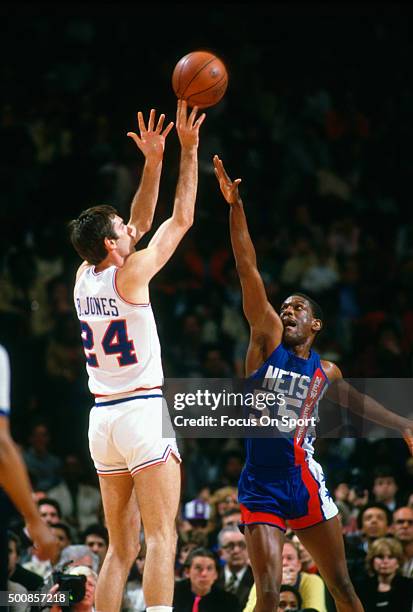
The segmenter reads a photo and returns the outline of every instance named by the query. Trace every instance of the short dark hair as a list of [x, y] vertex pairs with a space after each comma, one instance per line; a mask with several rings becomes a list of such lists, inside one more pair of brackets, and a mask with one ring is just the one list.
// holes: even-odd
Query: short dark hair
[[8, 544], [11, 541], [15, 542], [17, 555], [18, 554], [19, 556], [21, 551], [22, 545], [21, 540], [19, 536], [11, 530], [7, 530], [7, 532]]
[[72, 542], [72, 537], [70, 529], [68, 525], [62, 522], [58, 522], [58, 523], [51, 524], [50, 527], [51, 529], [55, 529], [55, 528], [63, 530], [65, 533], [70, 542]]
[[380, 502], [376, 502], [372, 501], [363, 506], [360, 510], [357, 516], [357, 524], [359, 531], [362, 527], [362, 522], [363, 516], [366, 511], [371, 508], [377, 508], [382, 510], [385, 514], [387, 518], [387, 523], [389, 527], [392, 523], [392, 515], [390, 511], [386, 505]]
[[37, 502], [37, 504], [39, 509], [44, 505], [49, 505], [53, 506], [56, 510], [59, 517], [60, 519], [62, 516], [62, 514], [60, 505], [55, 499], [46, 497], [41, 499]]
[[320, 305], [311, 297], [301, 292], [294, 292], [294, 293], [290, 295], [295, 295], [300, 297], [304, 299], [310, 304], [314, 318], [319, 319], [322, 321], [324, 320], [324, 314], [322, 309]]
[[376, 478], [393, 478], [397, 483], [397, 480], [396, 475], [394, 470], [391, 466], [387, 465], [380, 465], [376, 466], [373, 472], [373, 484]]
[[101, 205], [89, 208], [82, 212], [77, 219], [70, 221], [68, 225], [71, 241], [75, 249], [80, 256], [90, 264], [97, 265], [107, 257], [107, 251], [104, 244], [104, 238], [114, 239], [119, 238], [113, 228], [112, 220], [118, 213], [114, 207], [107, 205]]
[[296, 596], [298, 604], [298, 607], [301, 611], [302, 605], [302, 597], [298, 589], [291, 585], [283, 584], [280, 587], [280, 593], [283, 592], [292, 592]]
[[209, 558], [213, 560], [215, 564], [216, 569], [217, 573], [219, 569], [219, 564], [218, 559], [215, 553], [208, 549], [203, 547], [199, 547], [192, 550], [189, 554], [185, 562], [184, 567], [186, 568], [190, 568], [192, 564], [193, 559], [196, 557], [205, 557]]
[[84, 530], [82, 537], [84, 543], [86, 539], [89, 535], [96, 535], [100, 537], [105, 540], [105, 542], [107, 546], [109, 542], [109, 538], [107, 529], [102, 524], [98, 523], [89, 526]]

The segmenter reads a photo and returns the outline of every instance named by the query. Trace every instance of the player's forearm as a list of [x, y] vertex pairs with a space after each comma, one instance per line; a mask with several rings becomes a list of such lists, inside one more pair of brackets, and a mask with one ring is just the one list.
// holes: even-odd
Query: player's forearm
[[32, 497], [32, 491], [26, 468], [24, 463], [15, 444], [7, 432], [2, 432], [0, 439], [0, 484], [12, 501], [15, 506], [25, 519], [27, 523], [33, 522], [39, 519], [37, 508]]
[[132, 201], [130, 219], [129, 224], [133, 226], [136, 230], [136, 238], [138, 240], [151, 229], [155, 210], [158, 198], [160, 181], [162, 166], [162, 160], [155, 163], [146, 161], [139, 186]]
[[194, 217], [194, 211], [197, 192], [198, 178], [198, 165], [197, 146], [182, 148], [181, 155], [179, 177], [176, 190], [173, 213], [174, 220], [181, 225], [188, 227], [192, 225]]
[[249, 233], [247, 221], [244, 210], [242, 200], [240, 199], [230, 206], [230, 230], [231, 242], [234, 255], [238, 272], [240, 275], [251, 270], [251, 267], [256, 267], [257, 263], [255, 250]]
[[340, 404], [346, 407], [352, 412], [366, 419], [388, 428], [401, 431], [405, 428], [411, 425], [409, 420], [387, 409], [374, 399], [367, 395], [361, 393], [354, 388], [350, 384], [346, 383], [345, 387], [339, 390], [338, 399]]

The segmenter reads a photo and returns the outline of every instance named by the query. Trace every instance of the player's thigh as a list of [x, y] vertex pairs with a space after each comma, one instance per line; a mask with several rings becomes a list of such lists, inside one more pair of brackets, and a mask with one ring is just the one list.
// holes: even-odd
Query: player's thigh
[[272, 576], [270, 577], [280, 584], [282, 571], [282, 550], [285, 537], [283, 531], [271, 525], [261, 524], [245, 525], [245, 536], [249, 555], [255, 580], [257, 583], [266, 575]]
[[349, 581], [342, 531], [338, 518], [335, 517], [331, 519], [309, 528], [298, 530], [296, 532], [300, 540], [314, 560], [322, 576], [328, 585], [332, 585], [338, 582]]
[[109, 533], [110, 544], [114, 545], [128, 541], [131, 547], [133, 546], [137, 548], [139, 544], [140, 522], [140, 514], [133, 479], [128, 473], [124, 475], [119, 475], [99, 476], [100, 487], [107, 528]]
[[181, 481], [180, 468], [180, 464], [174, 455], [171, 453], [168, 460], [164, 463], [159, 464], [142, 470], [133, 476], [136, 493], [146, 536], [162, 532], [166, 530], [170, 531], [175, 529], [175, 520], [177, 515], [180, 497], [180, 487]]

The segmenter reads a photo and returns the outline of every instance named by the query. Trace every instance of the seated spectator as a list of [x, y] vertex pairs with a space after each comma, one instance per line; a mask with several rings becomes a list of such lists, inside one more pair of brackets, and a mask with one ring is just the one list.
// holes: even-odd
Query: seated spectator
[[280, 595], [278, 608], [278, 612], [293, 612], [301, 610], [302, 604], [302, 598], [299, 592], [294, 586], [282, 584], [280, 588]]
[[69, 527], [63, 523], [54, 523], [49, 525], [56, 538], [58, 543], [58, 549], [55, 557], [49, 560], [44, 561], [39, 559], [33, 549], [31, 556], [23, 565], [25, 569], [35, 573], [45, 578], [49, 575], [55, 565], [59, 562], [62, 551], [71, 544], [71, 536]]
[[60, 567], [73, 566], [86, 566], [93, 570], [96, 574], [98, 572], [99, 562], [99, 558], [87, 545], [70, 545], [63, 550], [61, 554], [58, 566]]
[[192, 541], [196, 540], [198, 542], [198, 546], [206, 546], [208, 539], [208, 533], [210, 530], [209, 521], [211, 514], [211, 508], [209, 504], [199, 499], [195, 499], [185, 504], [183, 514], [184, 521], [185, 521], [189, 524], [190, 528], [186, 530], [184, 536], [186, 541], [192, 540]]
[[107, 529], [102, 525], [97, 523], [88, 527], [83, 534], [83, 543], [87, 545], [94, 553], [98, 555], [100, 560], [99, 569], [101, 568], [108, 549], [109, 538]]
[[76, 529], [82, 531], [91, 524], [98, 522], [98, 516], [101, 503], [101, 497], [98, 488], [82, 482], [85, 473], [85, 469], [80, 460], [76, 455], [69, 454], [65, 458], [62, 474], [62, 479], [60, 483], [48, 491], [48, 495], [59, 502], [64, 520], [70, 525]]
[[413, 600], [413, 581], [400, 575], [400, 569], [403, 562], [403, 550], [401, 544], [393, 538], [379, 538], [372, 543], [366, 556], [366, 565], [369, 577], [355, 583], [355, 587], [366, 612], [372, 612], [381, 609], [397, 612], [411, 612]]
[[221, 519], [222, 527], [223, 528], [229, 526], [238, 526], [241, 522], [241, 513], [239, 509], [235, 508], [234, 508], [227, 511], [223, 514]]
[[144, 542], [141, 547], [138, 555], [131, 569], [126, 585], [123, 598], [122, 608], [122, 612], [144, 612], [146, 608], [143, 591], [143, 573], [146, 555], [146, 545]]
[[391, 514], [387, 507], [379, 502], [371, 502], [360, 509], [357, 521], [358, 531], [344, 536], [347, 562], [350, 575], [353, 580], [361, 576], [365, 576], [365, 563], [364, 563], [368, 548], [371, 542], [378, 538], [386, 536], [391, 524]]
[[299, 558], [301, 562], [302, 566], [302, 571], [311, 574], [319, 574], [318, 569], [313, 559], [296, 534], [292, 533], [290, 537], [291, 541], [297, 546], [299, 554]]
[[413, 578], [413, 509], [406, 506], [398, 508], [393, 514], [393, 523], [392, 528], [394, 536], [401, 544], [403, 548], [403, 553], [404, 557], [401, 569], [401, 574], [406, 577]]
[[50, 525], [61, 522], [62, 518], [62, 514], [60, 506], [58, 502], [54, 499], [48, 497], [44, 497], [38, 501], [38, 506], [40, 514], [43, 520]]
[[396, 494], [397, 496], [398, 488], [394, 472], [390, 466], [378, 466], [374, 471], [374, 480], [372, 490], [374, 500], [382, 503], [392, 512], [396, 509], [397, 505]]
[[225, 591], [215, 584], [218, 577], [218, 563], [217, 559], [213, 553], [207, 549], [203, 548], [197, 548], [192, 551], [188, 557], [185, 571], [187, 578], [181, 581], [176, 582], [174, 594], [173, 607], [174, 612], [192, 612], [197, 609], [201, 612], [241, 612], [241, 608], [237, 599], [234, 595]]
[[32, 474], [36, 481], [37, 487], [43, 491], [47, 491], [58, 484], [61, 479], [61, 460], [55, 455], [49, 451], [50, 437], [48, 426], [44, 423], [37, 423], [32, 428], [29, 435], [29, 448], [23, 452], [23, 457], [29, 472]]
[[19, 564], [20, 550], [21, 544], [20, 539], [17, 535], [10, 531], [8, 531], [8, 568], [9, 580], [19, 584], [26, 588], [29, 591], [35, 591], [41, 588], [43, 584], [43, 578], [39, 575], [33, 572], [29, 571]]
[[[282, 555], [282, 561], [283, 565], [282, 572], [282, 584], [295, 587], [299, 592], [302, 598], [302, 605], [306, 608], [313, 608], [319, 612], [326, 612], [326, 591], [324, 583], [320, 576], [301, 571], [301, 564], [298, 549], [294, 543], [287, 540], [284, 544]], [[256, 604], [256, 588], [253, 584], [244, 612], [253, 612]]]
[[234, 594], [237, 598], [243, 610], [247, 601], [250, 590], [254, 581], [252, 570], [250, 566], [245, 537], [236, 526], [226, 526], [218, 533], [218, 539], [219, 553], [221, 558], [225, 563], [224, 567], [220, 569], [217, 584], [227, 591]]
[[185, 578], [185, 564], [188, 557], [191, 551], [195, 549], [201, 547], [195, 541], [189, 540], [187, 541], [180, 538], [178, 540], [176, 559], [175, 568], [175, 578], [178, 580]]

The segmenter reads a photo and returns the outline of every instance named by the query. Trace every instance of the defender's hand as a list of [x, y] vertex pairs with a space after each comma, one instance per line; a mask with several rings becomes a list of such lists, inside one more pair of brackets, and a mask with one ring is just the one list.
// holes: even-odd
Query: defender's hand
[[58, 541], [51, 530], [45, 522], [39, 518], [35, 520], [27, 523], [27, 529], [34, 546], [34, 550], [37, 557], [41, 560], [51, 560], [53, 565], [59, 554]]
[[241, 179], [237, 179], [234, 181], [231, 180], [226, 172], [221, 159], [216, 155], [213, 157], [214, 169], [215, 175], [218, 181], [223, 195], [228, 204], [231, 205], [241, 201], [238, 189], [239, 184], [241, 183]]
[[154, 129], [156, 109], [151, 109], [147, 129], [143, 117], [142, 112], [138, 111], [138, 121], [140, 136], [134, 132], [128, 132], [127, 136], [133, 139], [137, 146], [142, 152], [147, 160], [157, 162], [162, 161], [165, 145], [166, 138], [173, 126], [173, 122], [170, 122], [166, 128], [162, 131], [165, 115], [161, 113], [156, 128]]
[[199, 108], [195, 106], [187, 118], [187, 102], [184, 100], [178, 99], [177, 107], [176, 130], [177, 128], [178, 135], [182, 148], [186, 148], [197, 147], [199, 142], [199, 129], [203, 122], [206, 116], [203, 112], [196, 120], [196, 116]]

